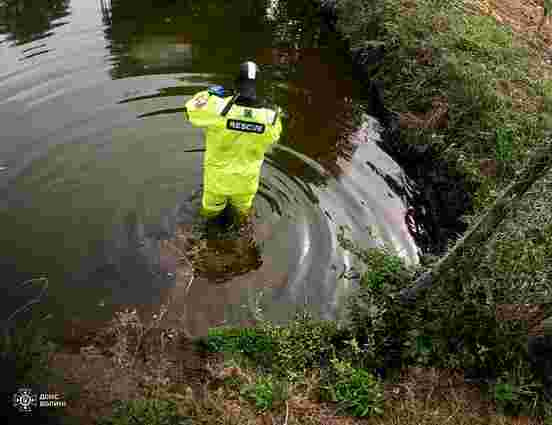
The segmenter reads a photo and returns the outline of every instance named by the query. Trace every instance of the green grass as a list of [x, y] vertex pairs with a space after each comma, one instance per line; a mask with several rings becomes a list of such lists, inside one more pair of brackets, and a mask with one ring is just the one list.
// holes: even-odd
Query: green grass
[[[378, 40], [385, 43], [387, 49], [386, 58], [372, 78], [384, 80], [386, 104], [393, 110], [400, 112], [424, 112], [428, 110], [433, 96], [441, 95], [446, 97], [450, 108], [448, 129], [432, 131], [442, 137], [432, 138], [428, 133], [426, 141], [436, 145], [442, 153], [454, 143], [455, 148], [447, 151], [455, 161], [464, 156], [459, 168], [474, 179], [480, 180], [473, 163], [480, 158], [497, 158], [503, 162], [504, 171], [501, 175], [503, 180], [511, 178], [515, 169], [520, 167], [527, 154], [527, 149], [541, 142], [545, 130], [549, 128], [552, 109], [550, 81], [529, 78], [530, 54], [528, 48], [514, 43], [514, 33], [506, 26], [499, 26], [492, 17], [468, 15], [463, 8], [463, 1], [431, 0], [416, 1], [412, 13], [398, 13], [402, 9], [400, 0], [387, 0], [380, 2], [369, 0], [343, 0], [338, 2], [341, 17], [340, 30], [348, 36], [354, 46], [371, 42], [370, 34], [377, 34]], [[528, 96], [545, 96], [543, 105], [532, 111], [513, 108], [513, 98], [498, 93], [497, 86], [501, 80], [522, 82]], [[361, 24], [349, 25], [349, 21], [358, 21], [358, 16], [350, 14], [353, 3], [359, 10], [368, 10], [380, 15], [369, 20], [376, 28], [367, 33]], [[416, 48], [429, 47], [433, 52], [433, 62], [429, 67], [416, 64]], [[436, 31], [433, 27], [434, 18], [442, 18], [447, 24], [446, 30]], [[478, 205], [478, 213], [488, 204], [489, 198]], [[480, 198], [488, 198], [480, 193]]]
[[248, 361], [248, 365], [255, 364], [261, 369], [269, 370], [278, 377], [293, 380], [300, 378], [306, 369], [318, 365], [323, 354], [330, 351], [331, 341], [339, 332], [337, 324], [330, 321], [315, 320], [309, 312], [297, 313], [291, 322], [285, 326], [275, 325], [261, 318], [258, 326], [254, 328], [241, 328], [223, 327], [210, 329], [207, 338], [197, 340], [197, 347], [201, 350], [239, 354], [241, 360]]
[[198, 340], [198, 346], [210, 352], [237, 352], [252, 355], [258, 353], [263, 353], [272, 351], [273, 347], [273, 341], [270, 336], [260, 330], [248, 328], [218, 327], [209, 329], [207, 338]]
[[191, 425], [194, 423], [191, 418], [183, 416], [179, 414], [176, 402], [171, 400], [148, 398], [150, 399], [140, 399], [124, 401], [119, 401], [114, 404], [113, 412], [110, 417], [99, 419], [96, 425]]

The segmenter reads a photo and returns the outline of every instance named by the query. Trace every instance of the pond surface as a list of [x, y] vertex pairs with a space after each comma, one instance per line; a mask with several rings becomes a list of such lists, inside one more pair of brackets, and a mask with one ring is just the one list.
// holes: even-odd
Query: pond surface
[[[365, 247], [389, 243], [408, 264], [417, 264], [419, 252], [405, 218], [409, 207], [397, 190], [408, 191], [413, 186], [396, 163], [376, 145], [382, 129], [358, 101], [359, 83], [353, 80], [351, 65], [343, 42], [325, 30], [310, 2], [222, 1], [189, 2], [156, 1], [20, 0], [0, 2], [0, 247], [4, 318], [38, 293], [38, 288], [18, 286], [19, 282], [42, 276], [48, 277], [48, 293], [35, 311], [51, 312], [53, 328], [66, 331], [70, 323], [82, 325], [111, 317], [113, 311], [126, 307], [153, 310], [170, 297], [173, 311], [181, 313], [189, 332], [199, 334], [215, 324], [242, 320], [236, 311], [251, 310], [259, 290], [265, 290], [261, 303], [268, 318], [284, 321], [295, 307], [306, 305], [324, 318], [339, 318], [342, 297], [358, 284], [360, 267], [354, 256], [340, 247], [337, 238], [341, 226], [349, 226], [345, 235]], [[255, 60], [263, 72], [260, 93], [287, 111], [281, 143], [267, 154], [255, 207], [260, 266], [222, 284], [215, 284], [206, 277], [197, 277], [186, 293], [174, 272], [174, 259], [159, 249], [163, 241], [196, 218], [202, 182], [203, 134], [183, 119], [182, 106], [196, 92], [216, 83], [230, 88], [240, 62]]]

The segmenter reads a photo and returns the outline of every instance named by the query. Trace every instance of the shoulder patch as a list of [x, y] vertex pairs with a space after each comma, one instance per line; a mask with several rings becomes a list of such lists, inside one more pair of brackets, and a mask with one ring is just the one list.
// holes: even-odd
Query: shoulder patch
[[202, 108], [208, 103], [209, 95], [207, 94], [202, 94], [195, 99], [194, 104], [195, 107], [198, 108]]

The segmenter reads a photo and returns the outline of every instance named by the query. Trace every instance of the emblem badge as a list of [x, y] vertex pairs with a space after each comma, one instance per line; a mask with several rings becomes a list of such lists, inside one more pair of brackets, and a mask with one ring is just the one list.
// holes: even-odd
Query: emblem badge
[[33, 393], [31, 389], [25, 388], [20, 388], [17, 393], [13, 395], [13, 403], [14, 407], [18, 409], [21, 412], [27, 413], [31, 412], [34, 407], [37, 407], [38, 403], [37, 396]]
[[194, 106], [197, 108], [202, 108], [207, 104], [208, 100], [208, 96], [199, 96], [194, 102]]

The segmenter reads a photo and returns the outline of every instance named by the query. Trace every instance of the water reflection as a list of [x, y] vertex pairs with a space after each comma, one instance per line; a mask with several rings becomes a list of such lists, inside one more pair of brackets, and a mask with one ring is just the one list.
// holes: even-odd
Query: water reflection
[[252, 57], [259, 46], [271, 45], [271, 32], [269, 27], [265, 25], [264, 12], [266, 1], [251, 0], [239, 2], [212, 1], [197, 3], [163, 1], [152, 3], [148, 1], [129, 2], [120, 0], [101, 4], [106, 38], [111, 42], [110, 49], [112, 53], [114, 67], [112, 71], [113, 78], [122, 78], [134, 75], [145, 75], [154, 73], [191, 72], [199, 73], [216, 71], [220, 74], [233, 74], [244, 57]]
[[[417, 255], [404, 223], [406, 193], [392, 195], [405, 184], [399, 167], [376, 147], [379, 130], [354, 99], [358, 90], [339, 40], [317, 27], [317, 9], [309, 2], [278, 2], [273, 20], [266, 18], [267, 1], [230, 2], [114, 1], [101, 1], [92, 8], [87, 0], [73, 0], [70, 24], [47, 41], [55, 53], [19, 62], [20, 48], [7, 48], [9, 72], [1, 77], [0, 120], [4, 131], [0, 146], [0, 215], [2, 277], [15, 270], [31, 273], [46, 273], [52, 278], [51, 299], [64, 316], [105, 314], [123, 304], [153, 306], [171, 294], [179, 312], [186, 311], [190, 329], [200, 331], [228, 313], [225, 308], [238, 302], [248, 304], [253, 291], [270, 288], [264, 311], [275, 321], [295, 305], [306, 302], [330, 319], [336, 314], [340, 294], [345, 294], [357, 281], [339, 275], [355, 266], [355, 259], [337, 245], [336, 235], [341, 224], [351, 227], [353, 237], [372, 247], [387, 240], [409, 261], [417, 262]], [[257, 247], [240, 241], [209, 240], [205, 248], [210, 252], [226, 252], [230, 258], [211, 257], [188, 291], [189, 274], [178, 266], [178, 255], [165, 250], [163, 241], [190, 224], [196, 216], [202, 179], [203, 134], [182, 119], [182, 105], [195, 93], [212, 84], [231, 85], [240, 62], [251, 57], [263, 69], [261, 95], [284, 108], [289, 116], [280, 144], [268, 156], [262, 171], [261, 189], [255, 202]], [[212, 279], [225, 276], [228, 262], [243, 272], [220, 285], [212, 285]], [[27, 56], [46, 48], [45, 43], [23, 47]], [[378, 228], [379, 235], [372, 239], [367, 236], [367, 226]]]
[[[276, 98], [282, 99], [287, 108], [290, 117], [287, 122], [285, 144], [319, 162], [336, 177], [342, 171], [337, 164], [337, 158], [350, 159], [354, 148], [350, 141], [350, 135], [360, 120], [361, 110], [352, 103], [351, 98], [357, 86], [349, 77], [351, 70], [343, 66], [337, 67], [328, 62], [328, 51], [313, 48], [296, 50], [291, 58], [301, 66], [288, 75], [288, 88]], [[306, 167], [297, 164], [287, 164], [292, 173], [308, 180], [308, 177], [300, 172]]]
[[[105, 31], [111, 45], [113, 68], [111, 72], [114, 78], [127, 78], [133, 75], [168, 73], [179, 71], [198, 73], [216, 70], [218, 78], [212, 82], [231, 87], [237, 65], [247, 57], [254, 58], [261, 66], [263, 73], [260, 94], [288, 110], [290, 118], [282, 138], [285, 143], [317, 160], [334, 175], [341, 173], [336, 158], [350, 158], [353, 146], [348, 143], [350, 133], [355, 125], [354, 105], [350, 99], [359, 86], [352, 79], [352, 68], [336, 60], [336, 46], [319, 46], [320, 28], [317, 8], [304, 2], [281, 1], [273, 5], [274, 21], [268, 21], [263, 11], [268, 2], [256, 1], [245, 2], [236, 10], [228, 2], [214, 1], [198, 4], [177, 4], [162, 2], [154, 7], [148, 2], [138, 2], [131, 7], [124, 1], [114, 1], [111, 6], [102, 3], [103, 20], [109, 23]], [[322, 184], [324, 180], [299, 160], [276, 151], [277, 162], [283, 162], [288, 173], [309, 182]], [[174, 113], [181, 109], [172, 108], [140, 115], [145, 117], [163, 113]], [[184, 94], [182, 90], [171, 92], [167, 90], [157, 96]], [[277, 88], [276, 81], [286, 81], [285, 89]], [[231, 18], [224, 14], [232, 10]], [[240, 46], [238, 51], [230, 46]]]
[[112, 25], [111, 8], [111, 0], [100, 0], [100, 6], [103, 24], [108, 27], [108, 26]]
[[64, 24], [64, 22], [53, 22], [69, 14], [69, 0], [8, 0], [4, 2], [0, 2], [0, 33], [7, 33], [7, 40], [19, 45], [40, 39], [52, 34], [52, 30], [56, 27]]

